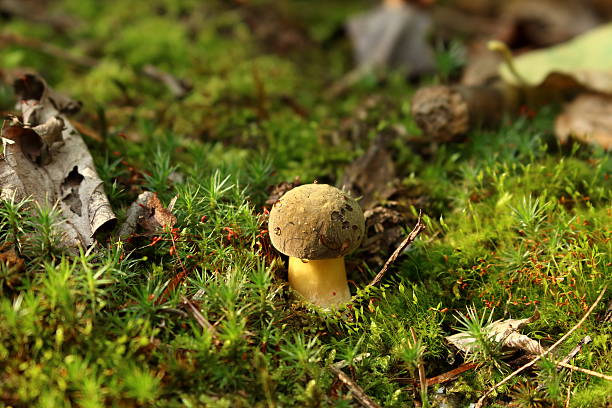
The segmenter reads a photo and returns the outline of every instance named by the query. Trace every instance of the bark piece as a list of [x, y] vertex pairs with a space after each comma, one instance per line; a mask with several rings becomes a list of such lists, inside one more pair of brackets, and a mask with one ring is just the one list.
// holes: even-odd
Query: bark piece
[[600, 146], [606, 150], [612, 150], [612, 97], [608, 96], [593, 94], [584, 94], [565, 106], [564, 112], [556, 118], [555, 125], [555, 134], [561, 143], [566, 143], [570, 138], [574, 138], [584, 143], [594, 145]]
[[415, 121], [424, 134], [435, 141], [446, 142], [454, 140], [466, 133], [471, 129], [480, 125], [489, 126], [500, 122], [504, 111], [511, 109], [512, 102], [509, 101], [509, 96], [501, 89], [495, 86], [470, 87], [462, 86], [451, 87], [447, 86], [432, 86], [420, 89], [415, 94], [412, 101], [411, 110]]
[[0, 161], [0, 197], [20, 199], [30, 196], [39, 204], [49, 206], [58, 203], [65, 222], [58, 224], [62, 234], [62, 242], [67, 248], [88, 247], [94, 244], [96, 232], [112, 227], [115, 221], [115, 217], [104, 191], [103, 183], [98, 176], [91, 156], [79, 133], [72, 126], [63, 113], [78, 111], [80, 104], [51, 90], [42, 78], [35, 74], [28, 74], [18, 77], [14, 82], [15, 93], [20, 98], [18, 106], [22, 110], [23, 120], [28, 126], [17, 123], [7, 126], [3, 130], [3, 137], [15, 143], [5, 143], [5, 154]]

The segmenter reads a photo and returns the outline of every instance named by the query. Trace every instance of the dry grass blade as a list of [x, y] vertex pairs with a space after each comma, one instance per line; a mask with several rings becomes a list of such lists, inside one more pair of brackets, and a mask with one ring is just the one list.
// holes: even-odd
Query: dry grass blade
[[346, 385], [353, 395], [356, 400], [365, 408], [380, 408], [380, 406], [376, 403], [364, 392], [362, 388], [358, 385], [340, 369], [336, 365], [332, 365], [328, 368], [336, 375], [340, 381]]
[[532, 366], [539, 360], [547, 355], [555, 349], [562, 343], [575, 331], [580, 327], [602, 299], [607, 289], [607, 284], [602, 290], [595, 301], [577, 324], [549, 348], [544, 352], [529, 362], [513, 372], [485, 392], [477, 402], [474, 408], [482, 408], [487, 397], [496, 389], [500, 386], [506, 383], [511, 379], [523, 371]]
[[426, 227], [422, 220], [422, 215], [420, 212], [416, 225], [410, 233], [400, 244], [394, 252], [389, 258], [381, 270], [369, 284], [368, 286], [373, 286], [380, 282], [386, 273], [391, 264], [393, 264], [396, 260], [401, 254], [418, 236]]
[[[428, 385], [424, 365], [422, 359], [423, 358], [419, 358], [418, 363], [419, 383], [420, 381], [421, 391], [422, 405], [426, 405], [425, 401], [427, 394]], [[417, 344], [417, 339], [416, 334], [413, 328], [411, 326], [410, 330], [411, 336], [415, 345]]]

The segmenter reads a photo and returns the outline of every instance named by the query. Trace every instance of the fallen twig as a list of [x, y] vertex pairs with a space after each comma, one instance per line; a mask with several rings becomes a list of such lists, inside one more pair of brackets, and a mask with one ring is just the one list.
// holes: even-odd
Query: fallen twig
[[[591, 342], [592, 341], [591, 336], [587, 335], [561, 360], [561, 363], [569, 363], [581, 350], [583, 346]], [[545, 383], [541, 383], [536, 389], [537, 390], [544, 388]], [[557, 371], [561, 371], [562, 367], [557, 364]]]
[[452, 370], [434, 377], [427, 379], [427, 387], [434, 385], [446, 382], [451, 380], [457, 377], [457, 376], [478, 366], [476, 363], [465, 363]]
[[193, 302], [186, 298], [187, 297], [182, 296], [181, 300], [184, 305], [186, 305], [193, 316], [200, 326], [209, 332], [213, 338], [217, 339], [218, 335], [216, 330], [214, 326], [204, 317], [197, 306]]
[[163, 71], [156, 67], [150, 64], [146, 64], [142, 69], [143, 74], [154, 80], [156, 80], [164, 84], [171, 93], [178, 99], [182, 99], [192, 90], [192, 86], [184, 80], [176, 77], [168, 72]]
[[559, 367], [561, 367], [569, 369], [573, 371], [576, 371], [593, 376], [595, 377], [604, 379], [608, 381], [612, 381], [612, 376], [611, 376], [594, 371], [586, 369], [566, 363], [562, 362], [555, 362], [557, 361], [553, 362]]
[[368, 408], [380, 408], [380, 406], [376, 403], [364, 392], [362, 388], [358, 385], [340, 369], [335, 365], [330, 365], [329, 368], [338, 378], [341, 382], [345, 384], [351, 392], [354, 397], [363, 407]]
[[561, 360], [561, 363], [569, 363], [569, 361], [573, 359], [581, 350], [583, 346], [591, 342], [592, 341], [591, 336], [587, 335], [574, 347], [563, 360]]
[[507, 376], [502, 380], [493, 386], [482, 395], [475, 405], [475, 408], [481, 408], [487, 397], [496, 389], [500, 386], [506, 383], [511, 379], [526, 369], [534, 365], [538, 361], [547, 355], [555, 349], [571, 335], [575, 331], [581, 326], [603, 297], [607, 288], [607, 284], [602, 290], [595, 301], [578, 323], [549, 348], [532, 360]]
[[422, 220], [422, 215], [420, 212], [419, 214], [416, 225], [410, 233], [401, 243], [396, 249], [386, 262], [381, 270], [375, 277], [367, 286], [373, 286], [377, 284], [383, 278], [387, 271], [390, 266], [401, 254], [417, 237], [426, 227]]

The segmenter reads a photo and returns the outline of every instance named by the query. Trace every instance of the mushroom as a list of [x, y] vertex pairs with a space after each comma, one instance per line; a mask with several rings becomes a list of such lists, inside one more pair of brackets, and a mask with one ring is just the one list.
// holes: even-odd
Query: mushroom
[[347, 283], [344, 257], [359, 246], [364, 236], [365, 224], [362, 210], [358, 203], [344, 192], [332, 186], [324, 184], [308, 184], [294, 188], [283, 195], [273, 206], [270, 212], [268, 227], [272, 244], [277, 250], [289, 257], [288, 274], [290, 286], [307, 300], [319, 306], [326, 308], [337, 306], [350, 301], [350, 291]]

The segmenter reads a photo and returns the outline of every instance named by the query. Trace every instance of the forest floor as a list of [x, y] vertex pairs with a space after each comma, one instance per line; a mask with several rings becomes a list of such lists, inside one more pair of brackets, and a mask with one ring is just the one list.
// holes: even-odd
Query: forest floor
[[[322, 8], [303, 1], [277, 8], [265, 2], [229, 6], [220, 1], [201, 2], [129, 1], [61, 0], [56, 8], [75, 21], [63, 27], [18, 18], [2, 21], [4, 31], [67, 51], [73, 58], [63, 58], [43, 47], [4, 46], [1, 57], [2, 70], [26, 67], [36, 70], [57, 90], [83, 102], [83, 110], [70, 119], [79, 123], [119, 223], [140, 192], [153, 191], [165, 206], [175, 197], [173, 230], [142, 231], [118, 243], [111, 236], [77, 255], [64, 252], [52, 225], [59, 220], [55, 211], [17, 211], [19, 203], [5, 202], [0, 211], [3, 242], [20, 242], [20, 267], [0, 267], [0, 405], [19, 407], [119, 406], [200, 407], [360, 406], [330, 366], [342, 361], [341, 370], [381, 407], [468, 406], [517, 367], [511, 364], [520, 354], [508, 355], [484, 336], [478, 351], [465, 358], [444, 340], [459, 331], [478, 332], [478, 327], [462, 328], [460, 317], [472, 313], [471, 322], [540, 316], [521, 331], [547, 348], [573, 328], [612, 279], [611, 157], [601, 149], [577, 144], [560, 146], [551, 129], [557, 105], [505, 120], [500, 130], [473, 130], [464, 140], [437, 145], [424, 141], [410, 115], [410, 100], [417, 86], [395, 73], [380, 81], [368, 75], [338, 97], [328, 96], [327, 89], [352, 67], [349, 43], [336, 32], [346, 18], [371, 3], [332, 1]], [[369, 226], [367, 234], [377, 240], [346, 257], [354, 304], [329, 313], [300, 301], [288, 287], [285, 259], [270, 246], [265, 223], [275, 187], [284, 182], [340, 184], [380, 134], [389, 138], [389, 158], [394, 169], [393, 191], [378, 207], [400, 215]], [[580, 372], [557, 369], [555, 365], [588, 334], [592, 340], [572, 361], [572, 365], [604, 374], [612, 373], [612, 335], [607, 292], [583, 324], [547, 358], [494, 391], [486, 406], [559, 407], [597, 407], [612, 403], [612, 382]], [[420, 210], [427, 228], [395, 263], [377, 286], [365, 288], [413, 225]], [[177, 99], [164, 84], [142, 73], [149, 64], [190, 83], [185, 96]], [[445, 383], [430, 385], [427, 396], [420, 394], [418, 368], [430, 379], [459, 367], [465, 361], [475, 366]], [[9, 84], [0, 86], [0, 111], [14, 112], [15, 97]], [[433, 75], [421, 83], [439, 83], [444, 79]], [[439, 61], [453, 59], [441, 49]]]

